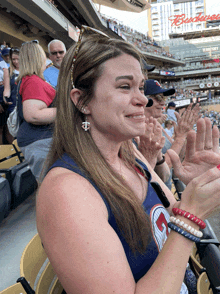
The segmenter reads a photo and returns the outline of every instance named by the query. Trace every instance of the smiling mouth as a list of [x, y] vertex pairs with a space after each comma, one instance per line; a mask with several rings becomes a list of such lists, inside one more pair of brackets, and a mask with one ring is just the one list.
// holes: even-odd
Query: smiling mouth
[[128, 118], [141, 119], [145, 118], [145, 117], [144, 113], [143, 115], [131, 115], [125, 116]]

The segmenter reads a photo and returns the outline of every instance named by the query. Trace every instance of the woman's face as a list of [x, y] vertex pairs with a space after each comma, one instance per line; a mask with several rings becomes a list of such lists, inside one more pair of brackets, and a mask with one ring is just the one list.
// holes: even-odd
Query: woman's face
[[163, 96], [163, 94], [161, 94], [161, 98], [160, 99], [156, 98], [157, 97], [153, 95], [148, 97], [153, 100], [153, 105], [150, 107], [145, 108], [145, 113], [146, 117], [150, 117], [151, 116], [156, 119], [161, 117], [163, 113], [163, 110], [165, 105], [166, 97]]
[[12, 63], [16, 70], [19, 70], [19, 55], [14, 53], [12, 53], [12, 58], [11, 56]]
[[97, 81], [95, 87], [94, 95], [88, 106], [89, 115], [87, 117], [91, 125], [91, 133], [94, 139], [96, 136], [100, 140], [105, 137], [111, 140], [119, 142], [130, 139], [136, 136], [143, 135], [145, 131], [145, 117], [144, 110], [148, 100], [144, 95], [144, 79], [139, 62], [134, 57], [124, 54], [118, 57], [113, 58], [105, 62], [103, 72], [101, 76]]

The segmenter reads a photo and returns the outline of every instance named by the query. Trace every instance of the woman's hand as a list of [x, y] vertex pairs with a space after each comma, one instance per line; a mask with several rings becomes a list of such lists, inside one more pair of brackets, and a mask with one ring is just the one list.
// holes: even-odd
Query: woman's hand
[[186, 152], [184, 161], [181, 163], [179, 158], [177, 154], [172, 150], [168, 150], [167, 152], [171, 159], [175, 174], [180, 180], [187, 184], [194, 178], [199, 176], [208, 170], [220, 164], [219, 141], [219, 131], [216, 125], [212, 128], [211, 120], [207, 118], [200, 118], [197, 123], [197, 133], [194, 131], [190, 131], [187, 136]]
[[146, 128], [145, 135], [144, 135], [140, 137], [139, 150], [144, 156], [153, 168], [155, 167], [157, 161], [157, 157], [158, 157], [164, 145], [165, 141], [165, 139], [162, 134], [162, 130], [160, 125], [157, 121], [157, 120], [152, 117], [146, 119]]
[[211, 169], [199, 176], [195, 178], [188, 184], [186, 188], [182, 194], [179, 208], [180, 208], [193, 214], [202, 219], [205, 219], [216, 213], [220, 211], [220, 170], [216, 167]]

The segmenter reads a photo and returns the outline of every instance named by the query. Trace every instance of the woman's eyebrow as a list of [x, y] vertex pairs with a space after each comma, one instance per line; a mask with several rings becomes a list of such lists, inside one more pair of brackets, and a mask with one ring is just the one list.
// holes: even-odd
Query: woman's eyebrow
[[128, 75], [124, 76], [120, 76], [116, 77], [115, 81], [117, 81], [121, 79], [126, 79], [133, 80], [133, 76], [131, 75]]

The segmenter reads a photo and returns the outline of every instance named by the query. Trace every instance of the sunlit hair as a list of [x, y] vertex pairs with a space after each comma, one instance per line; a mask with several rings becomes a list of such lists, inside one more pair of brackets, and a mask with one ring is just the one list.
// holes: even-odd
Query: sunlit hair
[[41, 78], [41, 79], [45, 80], [43, 74], [42, 68], [46, 63], [46, 55], [43, 49], [39, 44], [32, 42], [27, 42], [22, 45], [20, 50], [19, 59], [19, 75], [17, 81], [21, 80], [24, 77], [28, 75], [30, 76], [34, 74]]
[[[48, 159], [48, 167], [50, 166], [65, 153], [69, 155], [85, 173], [88, 178], [92, 179], [102, 192], [110, 206], [120, 229], [133, 251], [144, 252], [151, 237], [149, 218], [143, 209], [141, 201], [134, 194], [134, 193], [125, 182], [120, 174], [116, 173], [106, 161], [95, 143], [89, 131], [85, 132], [82, 128], [82, 123], [85, 119], [81, 109], [90, 102], [94, 95], [97, 80], [102, 74], [107, 60], [117, 57], [125, 53], [140, 61], [140, 53], [131, 45], [125, 41], [112, 39], [96, 34], [92, 34], [82, 40], [74, 66], [73, 81], [75, 88], [79, 89], [83, 92], [76, 107], [70, 98], [70, 91], [72, 90], [71, 75], [71, 70], [74, 54], [74, 47], [70, 48], [64, 58], [60, 70], [58, 84], [58, 90], [56, 102], [57, 112], [52, 147]], [[131, 142], [124, 142], [120, 151], [120, 155], [128, 167], [134, 170], [135, 161], [134, 150]]]
[[64, 52], [66, 53], [66, 48], [65, 44], [61, 41], [57, 39], [52, 40], [50, 43], [49, 41], [48, 48], [49, 55], [51, 53], [50, 48], [51, 45], [55, 43], [60, 43], [63, 47]]

